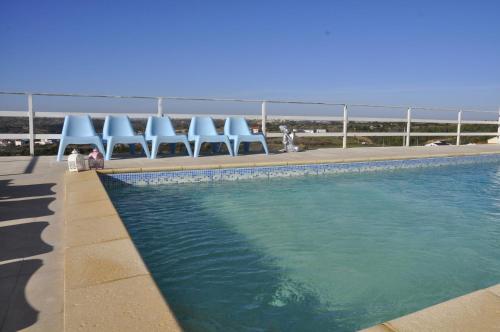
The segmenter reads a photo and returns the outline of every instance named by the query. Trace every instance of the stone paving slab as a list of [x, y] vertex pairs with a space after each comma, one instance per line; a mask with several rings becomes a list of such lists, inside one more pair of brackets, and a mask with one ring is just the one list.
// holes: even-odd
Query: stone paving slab
[[90, 171], [74, 174], [66, 173], [66, 192], [65, 209], [66, 235], [65, 278], [65, 323], [66, 331], [181, 331], [177, 321], [156, 285], [107, 194], [95, 171]]
[[381, 324], [361, 331], [365, 332], [390, 331], [400, 332], [427, 331], [457, 332], [482, 331], [500, 331], [500, 283], [498, 285], [471, 293], [424, 309], [416, 312]]
[[141, 275], [135, 277], [118, 280], [114, 282], [96, 285], [91, 287], [71, 289], [67, 292], [66, 299], [69, 303], [66, 307], [67, 312], [66, 331], [101, 331], [105, 332], [142, 331], [179, 331], [180, 329], [173, 315], [156, 288], [153, 281], [149, 275]]

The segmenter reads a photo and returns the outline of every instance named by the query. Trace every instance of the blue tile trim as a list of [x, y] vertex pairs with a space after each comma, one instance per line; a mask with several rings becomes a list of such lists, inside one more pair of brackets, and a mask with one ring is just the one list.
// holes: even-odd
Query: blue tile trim
[[452, 165], [480, 163], [489, 162], [500, 162], [500, 154], [489, 155], [416, 159], [375, 161], [343, 163], [312, 164], [281, 166], [213, 169], [209, 169], [178, 171], [150, 172], [107, 174], [101, 174], [100, 177], [106, 188], [112, 188], [117, 186], [140, 185], [174, 184], [195, 182], [228, 181], [255, 179], [261, 178], [315, 175], [345, 173], [368, 172], [387, 170], [403, 169]]

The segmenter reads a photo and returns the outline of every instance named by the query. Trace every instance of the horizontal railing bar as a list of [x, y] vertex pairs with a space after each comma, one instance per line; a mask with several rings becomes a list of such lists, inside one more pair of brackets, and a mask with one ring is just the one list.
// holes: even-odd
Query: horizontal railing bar
[[[447, 132], [426, 133], [422, 132], [423, 133], [415, 132], [411, 132], [410, 135], [413, 136], [457, 136], [457, 132], [451, 132], [445, 133]], [[473, 132], [467, 133], [462, 132], [461, 131], [460, 136], [498, 136], [498, 132], [491, 133], [493, 132], [485, 132], [471, 133]]]
[[[29, 133], [2, 133], [4, 134], [0, 134], [0, 139], [29, 139]], [[62, 134], [35, 134], [34, 137], [36, 139], [60, 139], [61, 135]]]
[[342, 117], [338, 116], [311, 116], [291, 115], [268, 115], [267, 118], [268, 121], [278, 121], [282, 120], [299, 121], [342, 121]]
[[27, 133], [4, 133], [0, 134], [0, 139], [29, 139], [29, 134]]
[[498, 111], [477, 110], [469, 109], [460, 109], [444, 108], [424, 107], [411, 107], [412, 111], [417, 110], [431, 111], [450, 112], [457, 112], [461, 110], [463, 112], [483, 113], [491, 113], [498, 114]]
[[47, 118], [63, 118], [67, 115], [88, 115], [92, 118], [100, 119], [104, 119], [108, 115], [112, 115], [121, 114], [126, 115], [130, 118], [146, 118], [150, 116], [156, 115], [156, 113], [131, 113], [117, 112], [97, 113], [75, 112], [68, 113], [62, 112], [36, 112], [35, 115], [36, 117]]
[[28, 112], [26, 111], [0, 111], [0, 117], [26, 117], [28, 116]]
[[485, 125], [487, 124], [498, 125], [498, 121], [482, 120], [462, 120], [461, 123], [464, 124], [478, 124]]
[[159, 97], [149, 96], [130, 96], [108, 95], [99, 95], [87, 94], [65, 93], [56, 93], [24, 92], [8, 92], [0, 91], [0, 95], [24, 95], [43, 96], [66, 97], [79, 97], [102, 98], [114, 98], [121, 99], [119, 98], [134, 99], [156, 99]]
[[[398, 137], [405, 136], [408, 134], [405, 132], [348, 132], [347, 136], [352, 137]], [[312, 133], [296, 132], [296, 137], [343, 137], [343, 132]], [[413, 132], [409, 134], [413, 137], [424, 136], [435, 136], [437, 137], [441, 136], [443, 137], [448, 136], [452, 137], [457, 136], [457, 132], [438, 132], [434, 133], [424, 132], [420, 133], [418, 132]], [[487, 133], [483, 132], [477, 133], [463, 133], [462, 131], [461, 136], [498, 136], [498, 133], [493, 132]], [[270, 137], [281, 137], [284, 135], [281, 133], [269, 133], [265, 136]]]
[[[116, 95], [94, 94], [61, 93], [24, 92], [18, 92], [0, 91], [0, 95], [24, 95], [43, 96], [76, 97], [103, 98], [128, 99], [156, 99], [160, 98], [168, 100], [202, 101], [244, 102], [255, 103], [268, 102], [266, 103], [287, 104], [316, 105], [335, 106], [342, 106], [347, 105], [351, 107], [390, 108], [395, 109], [406, 109], [410, 108], [414, 110], [445, 111], [448, 112], [452, 111], [457, 112], [461, 109], [413, 106], [403, 105], [387, 105], [365, 104], [336, 103], [326, 102], [317, 102], [294, 100], [275, 100], [253, 99], [223, 98], [193, 97], [158, 96], [126, 96]], [[471, 110], [467, 109], [463, 109], [462, 112], [489, 113], [493, 113], [498, 114], [498, 111]]]
[[[64, 118], [67, 114], [80, 115], [88, 115], [93, 118], [102, 119], [111, 114], [125, 114], [132, 118], [146, 118], [150, 116], [156, 115], [156, 113], [124, 113], [120, 112], [98, 113], [74, 112], [36, 112], [36, 117], [45, 118]], [[278, 121], [282, 120], [299, 121], [329, 121], [338, 122], [342, 121], [342, 117], [338, 116], [307, 116], [285, 115], [273, 115], [267, 117], [268, 121]], [[400, 118], [392, 118], [352, 117], [348, 120], [351, 122], [360, 122], [405, 123], [408, 119]], [[432, 123], [457, 124], [458, 120], [436, 119], [411, 119], [412, 123]], [[241, 116], [251, 120], [257, 120], [261, 118], [261, 115], [245, 115], [223, 114], [206, 114], [215, 119], [224, 119], [231, 116]], [[20, 111], [0, 111], [0, 117], [27, 117], [29, 113]], [[499, 121], [489, 120], [463, 120], [461, 124], [488, 124], [497, 125]], [[173, 119], [189, 119], [194, 116], [204, 115], [202, 114], [192, 114], [175, 113], [171, 114], [164, 114]]]
[[[297, 132], [294, 134], [298, 137], [342, 137], [343, 133], [341, 132], [337, 132], [317, 133], [311, 133]], [[272, 132], [268, 132], [265, 137], [272, 137], [276, 138], [278, 137], [282, 139], [283, 135], [282, 133]]]
[[173, 114], [166, 113], [164, 114], [172, 119], [189, 119], [195, 116], [197, 116], [204, 115], [209, 116], [213, 119], [220, 120], [224, 120], [228, 117], [234, 116], [238, 116], [243, 117], [247, 119], [254, 120], [258, 120], [262, 119], [260, 115], [244, 115], [214, 114], [216, 115], [210, 114], [183, 114], [181, 113]]
[[391, 137], [396, 136], [394, 137], [402, 136], [406, 136], [406, 132], [348, 132], [347, 136], [354, 137], [365, 137], [369, 136], [374, 137]]
[[[350, 132], [346, 135], [350, 137], [400, 137], [408, 135], [404, 132]], [[312, 133], [296, 132], [296, 137], [342, 137], [344, 133], [340, 132]], [[457, 132], [438, 132], [434, 133], [426, 132], [411, 132], [409, 136], [416, 137], [421, 136], [450, 137], [457, 136]], [[29, 139], [29, 133], [5, 133], [0, 135], [0, 139]], [[460, 136], [490, 136], [495, 137], [499, 134], [495, 132], [478, 132], [474, 133], [470, 132], [462, 132]], [[35, 134], [35, 139], [60, 139], [61, 135], [59, 134]], [[283, 133], [271, 133], [266, 134], [267, 138], [278, 137], [282, 137]]]
[[461, 132], [460, 135], [463, 136], [493, 136], [498, 137], [498, 132], [484, 132], [480, 133], [472, 132]]

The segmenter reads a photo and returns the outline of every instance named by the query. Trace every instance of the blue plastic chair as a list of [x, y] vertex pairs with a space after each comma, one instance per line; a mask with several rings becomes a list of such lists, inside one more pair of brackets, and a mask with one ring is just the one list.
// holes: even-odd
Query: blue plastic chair
[[117, 144], [140, 144], [149, 159], [150, 155], [145, 139], [142, 135], [136, 135], [129, 120], [128, 116], [106, 116], [103, 128], [103, 138], [107, 143], [106, 149], [105, 160], [110, 160], [113, 150], [114, 146]]
[[101, 153], [105, 152], [101, 138], [96, 133], [89, 115], [67, 115], [65, 117], [58, 150], [57, 161], [61, 161], [63, 157], [65, 149], [69, 144], [91, 144], [97, 147]]
[[228, 117], [225, 122], [224, 131], [225, 135], [232, 141], [234, 142], [234, 155], [237, 157], [240, 143], [260, 142], [261, 143], [266, 154], [269, 154], [265, 136], [262, 134], [252, 134], [245, 119], [241, 117]]
[[151, 159], [157, 158], [156, 157], [159, 147], [161, 143], [167, 143], [172, 144], [171, 147], [173, 146], [172, 152], [175, 153], [175, 143], [184, 143], [188, 152], [189, 156], [192, 156], [191, 148], [186, 135], [180, 135], [176, 134], [169, 117], [162, 117], [150, 116], [147, 123], [146, 127], [145, 134], [146, 141], [152, 141], [151, 155]]
[[191, 119], [191, 121], [188, 133], [188, 141], [194, 141], [195, 144], [194, 149], [194, 156], [195, 158], [199, 156], [199, 152], [203, 143], [225, 143], [228, 149], [230, 155], [233, 156], [233, 153], [229, 139], [226, 135], [221, 135], [217, 133], [215, 126], [212, 119], [207, 116], [196, 116]]

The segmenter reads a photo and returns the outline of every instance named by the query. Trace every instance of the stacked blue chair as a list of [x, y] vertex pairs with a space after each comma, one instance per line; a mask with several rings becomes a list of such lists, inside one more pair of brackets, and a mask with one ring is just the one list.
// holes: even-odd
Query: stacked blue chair
[[228, 117], [225, 122], [224, 131], [225, 134], [230, 140], [234, 142], [234, 155], [237, 156], [240, 144], [241, 143], [260, 142], [262, 145], [266, 154], [269, 154], [265, 136], [262, 134], [252, 134], [245, 119], [241, 117]]
[[58, 150], [57, 161], [61, 161], [63, 157], [65, 149], [69, 144], [91, 144], [97, 147], [102, 154], [105, 151], [100, 137], [96, 133], [89, 115], [67, 115], [65, 117]]
[[175, 143], [183, 143], [185, 146], [189, 155], [192, 156], [191, 148], [186, 135], [180, 135], [176, 134], [169, 117], [162, 117], [150, 116], [147, 123], [146, 127], [145, 134], [146, 141], [152, 141], [151, 154], [151, 159], [157, 158], [156, 157], [160, 144], [165, 143], [173, 144], [173, 150], [175, 154]]
[[226, 135], [221, 135], [217, 133], [215, 126], [212, 119], [207, 116], [196, 116], [191, 119], [191, 121], [188, 133], [188, 140], [195, 143], [194, 150], [194, 157], [198, 157], [201, 147], [202, 143], [225, 143], [228, 149], [230, 155], [233, 156], [233, 153], [229, 139]]
[[117, 144], [140, 144], [148, 158], [150, 157], [148, 147], [144, 138], [142, 135], [138, 135], [134, 132], [128, 116], [122, 115], [118, 116], [106, 116], [103, 129], [103, 138], [107, 143], [105, 158], [105, 160], [110, 160], [113, 150], [114, 146]]

